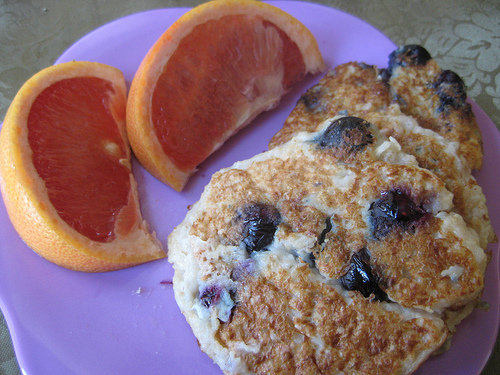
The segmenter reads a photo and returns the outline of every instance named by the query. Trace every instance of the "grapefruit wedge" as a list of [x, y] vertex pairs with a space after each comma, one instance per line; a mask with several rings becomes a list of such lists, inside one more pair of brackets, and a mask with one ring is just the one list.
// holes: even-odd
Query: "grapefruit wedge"
[[133, 152], [144, 167], [161, 181], [180, 191], [201, 162], [225, 142], [229, 137], [248, 124], [260, 113], [275, 107], [286, 92], [309, 73], [317, 73], [324, 70], [324, 63], [315, 38], [307, 28], [292, 16], [276, 7], [255, 0], [216, 0], [195, 7], [180, 18], [159, 38], [144, 58], [132, 82], [127, 105], [127, 129]]
[[154, 234], [150, 233], [140, 211], [137, 187], [131, 171], [131, 154], [125, 127], [126, 85], [122, 73], [114, 67], [92, 62], [69, 62], [44, 69], [25, 83], [11, 103], [0, 133], [0, 186], [8, 214], [15, 228], [27, 245], [47, 260], [70, 269], [89, 272], [109, 271], [127, 267], [164, 257], [164, 252]]

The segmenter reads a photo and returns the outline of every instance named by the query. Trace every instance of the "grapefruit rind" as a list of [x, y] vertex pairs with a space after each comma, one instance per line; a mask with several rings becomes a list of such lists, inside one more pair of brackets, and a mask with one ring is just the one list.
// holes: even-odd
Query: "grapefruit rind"
[[[36, 74], [26, 82], [16, 95], [7, 112], [0, 134], [0, 187], [7, 212], [14, 227], [26, 244], [42, 257], [56, 264], [69, 269], [88, 272], [101, 272], [125, 268], [156, 259], [162, 258], [166, 255], [154, 233], [150, 233], [147, 224], [137, 210], [138, 222], [123, 236], [118, 229], [115, 238], [112, 242], [102, 243], [93, 241], [79, 233], [62, 220], [50, 202], [44, 182], [38, 175], [33, 163], [32, 154], [28, 141], [27, 121], [31, 106], [39, 93], [52, 84], [63, 79], [86, 76], [101, 78], [112, 82], [115, 92], [111, 99], [110, 108], [125, 142], [128, 161], [130, 166], [130, 156], [124, 120], [126, 97], [126, 84], [122, 73], [116, 68], [103, 64], [88, 62], [74, 61], [49, 67]], [[131, 188], [129, 194], [129, 206], [139, 208], [139, 198], [134, 177], [130, 171]]]
[[[210, 20], [216, 20], [228, 15], [236, 15], [259, 16], [266, 20], [270, 20], [283, 31], [297, 44], [304, 60], [306, 74], [314, 74], [324, 71], [325, 65], [315, 38], [312, 34], [303, 24], [286, 12], [272, 5], [254, 0], [215, 0], [200, 5], [190, 10], [182, 16], [164, 32], [151, 48], [142, 61], [133, 79], [128, 97], [127, 110], [127, 131], [133, 152], [143, 167], [158, 179], [178, 191], [182, 190], [196, 168], [185, 170], [179, 169], [164, 151], [155, 133], [151, 111], [151, 102], [157, 81], [170, 57], [176, 50], [183, 38], [190, 34], [193, 28]], [[235, 124], [235, 128], [215, 145], [213, 152], [224, 143], [227, 139], [252, 121], [259, 113], [272, 108], [279, 102], [280, 96], [270, 105], [266, 105], [247, 119], [243, 123]]]

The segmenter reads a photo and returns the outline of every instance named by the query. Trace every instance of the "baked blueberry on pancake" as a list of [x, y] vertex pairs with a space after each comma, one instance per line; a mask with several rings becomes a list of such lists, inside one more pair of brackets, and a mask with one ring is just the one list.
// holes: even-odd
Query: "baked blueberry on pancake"
[[337, 116], [324, 120], [315, 131], [299, 131], [289, 141], [214, 174], [198, 202], [193, 205], [182, 223], [174, 229], [168, 240], [169, 260], [176, 271], [173, 282], [176, 300], [204, 351], [228, 374], [336, 374], [411, 374], [452, 336], [457, 323], [477, 306], [483, 287], [487, 258], [477, 235], [453, 209], [453, 197], [442, 180], [429, 170], [419, 167], [415, 156], [404, 153], [396, 139], [385, 137], [374, 124], [357, 116]]
[[459, 143], [449, 140], [432, 130], [423, 128], [414, 117], [402, 114], [397, 104], [392, 104], [386, 111], [367, 114], [365, 118], [378, 126], [383, 134], [397, 139], [404, 151], [415, 156], [420, 166], [431, 171], [441, 178], [447, 187], [453, 194], [453, 210], [462, 216], [469, 227], [477, 232], [482, 248], [486, 249], [488, 244], [497, 241], [490, 221], [485, 197], [480, 187], [463, 157], [459, 155]]
[[270, 141], [270, 148], [287, 141], [299, 131], [315, 131], [325, 119], [340, 114], [347, 114], [362, 117], [376, 125], [384, 135], [394, 137], [405, 152], [415, 156], [420, 166], [430, 170], [445, 182], [447, 189], [454, 193], [453, 210], [463, 216], [468, 226], [476, 231], [480, 238], [481, 246], [485, 249], [489, 243], [497, 241], [491, 225], [483, 192], [470, 171], [480, 166], [482, 160], [481, 137], [473, 114], [467, 101], [463, 83], [455, 73], [441, 70], [422, 46], [405, 46], [394, 51], [389, 58], [389, 69], [379, 69], [375, 66], [354, 62], [343, 64], [330, 71], [313, 87], [303, 95], [281, 129]]
[[344, 111], [353, 116], [364, 117], [367, 113], [385, 110], [391, 102], [389, 87], [379, 76], [377, 67], [362, 63], [352, 62], [337, 66], [335, 69], [328, 71], [318, 84], [314, 86], [301, 96], [296, 106], [286, 121], [283, 127], [270, 141], [270, 148], [287, 141], [298, 131], [315, 131], [317, 126], [322, 123], [328, 118], [335, 116]]

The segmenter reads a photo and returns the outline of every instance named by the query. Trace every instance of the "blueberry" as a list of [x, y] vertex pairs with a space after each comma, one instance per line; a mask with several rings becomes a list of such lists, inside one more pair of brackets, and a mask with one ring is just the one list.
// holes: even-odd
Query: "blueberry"
[[404, 230], [410, 231], [414, 230], [415, 226], [425, 217], [427, 213], [422, 206], [418, 204], [407, 194], [399, 189], [396, 189], [382, 193], [380, 198], [371, 204], [369, 209], [371, 217], [371, 223], [373, 236], [378, 240], [384, 238], [394, 228], [400, 228]]
[[330, 149], [334, 150], [337, 157], [344, 159], [353, 154], [360, 151], [369, 144], [373, 144], [374, 138], [370, 130], [371, 123], [358, 117], [348, 116], [334, 120], [322, 134], [314, 140], [322, 149]]
[[230, 320], [234, 309], [236, 306], [235, 302], [236, 292], [235, 290], [227, 289], [219, 284], [215, 283], [216, 284], [209, 284], [201, 290], [198, 296], [203, 306], [208, 309], [213, 308], [213, 311], [217, 314], [217, 318], [222, 322], [226, 322]]
[[323, 95], [322, 86], [318, 85], [311, 88], [298, 99], [302, 102], [309, 111], [314, 112], [321, 110], [320, 103], [321, 105], [321, 99]]
[[423, 47], [419, 45], [407, 45], [401, 47], [394, 51], [389, 55], [389, 64], [388, 68], [389, 74], [392, 74], [394, 68], [398, 66], [404, 67], [415, 66], [421, 66], [426, 65], [428, 61], [432, 59], [432, 58], [428, 51]]
[[366, 299], [372, 295], [374, 300], [383, 301], [389, 301], [387, 294], [380, 288], [379, 284], [380, 280], [376, 275], [374, 275], [370, 266], [370, 257], [366, 248], [362, 248], [359, 252], [352, 255], [350, 262], [349, 268], [346, 274], [340, 277], [340, 282], [342, 287], [347, 290], [360, 292]]
[[464, 105], [467, 97], [465, 84], [458, 74], [449, 70], [443, 70], [436, 78], [431, 87], [435, 89], [440, 101], [440, 106], [438, 107], [438, 111], [446, 111], [451, 107], [458, 109]]
[[211, 307], [210, 306], [218, 304], [220, 301], [223, 290], [221, 286], [214, 284], [212, 284], [203, 289], [203, 290], [199, 295], [199, 297], [203, 305], [207, 308]]
[[255, 261], [251, 258], [250, 258], [236, 264], [232, 270], [230, 276], [231, 280], [236, 281], [243, 281], [254, 274], [255, 270]]
[[275, 232], [281, 220], [281, 217], [277, 209], [272, 205], [260, 203], [253, 203], [244, 206], [237, 214], [235, 221], [238, 225], [242, 225], [243, 242], [247, 251], [251, 254], [256, 251], [266, 250], [266, 247], [273, 242]]

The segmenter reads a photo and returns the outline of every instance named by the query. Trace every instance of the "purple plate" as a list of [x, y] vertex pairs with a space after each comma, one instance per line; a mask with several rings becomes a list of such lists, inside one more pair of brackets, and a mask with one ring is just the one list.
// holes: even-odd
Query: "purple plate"
[[[69, 375], [158, 374], [163, 373], [186, 374], [221, 374], [220, 370], [199, 348], [190, 328], [176, 305], [171, 284], [173, 269], [165, 259], [124, 270], [100, 274], [88, 274], [66, 270], [42, 259], [23, 243], [10, 223], [4, 207], [0, 202], [0, 305], [10, 329], [17, 357], [23, 373], [29, 375]], [[168, 234], [183, 218], [189, 205], [196, 201], [213, 173], [221, 168], [265, 150], [269, 139], [280, 128], [301, 94], [320, 78], [316, 75], [304, 81], [285, 97], [279, 107], [262, 115], [205, 162], [182, 193], [178, 193], [157, 181], [135, 162], [133, 167], [140, 191], [143, 214], [166, 248]], [[115, 66], [123, 71], [129, 84], [145, 53], [161, 34], [188, 8], [154, 10], [125, 17], [95, 30], [70, 47], [55, 63], [73, 60], [97, 61]], [[388, 54], [396, 47], [387, 37], [359, 19], [334, 9], [310, 3], [281, 1], [273, 3], [303, 22], [316, 37], [328, 67], [354, 60], [386, 67]], [[498, 246], [494, 246], [494, 254], [488, 270], [484, 300], [492, 305], [488, 312], [478, 310], [460, 325], [451, 349], [445, 354], [427, 361], [417, 374], [479, 375], [494, 346], [499, 324], [499, 267]], [[484, 190], [496, 231], [500, 234], [500, 194], [497, 188], [500, 183], [500, 135], [493, 123], [477, 105], [472, 104], [485, 139], [485, 165], [477, 177]]]

